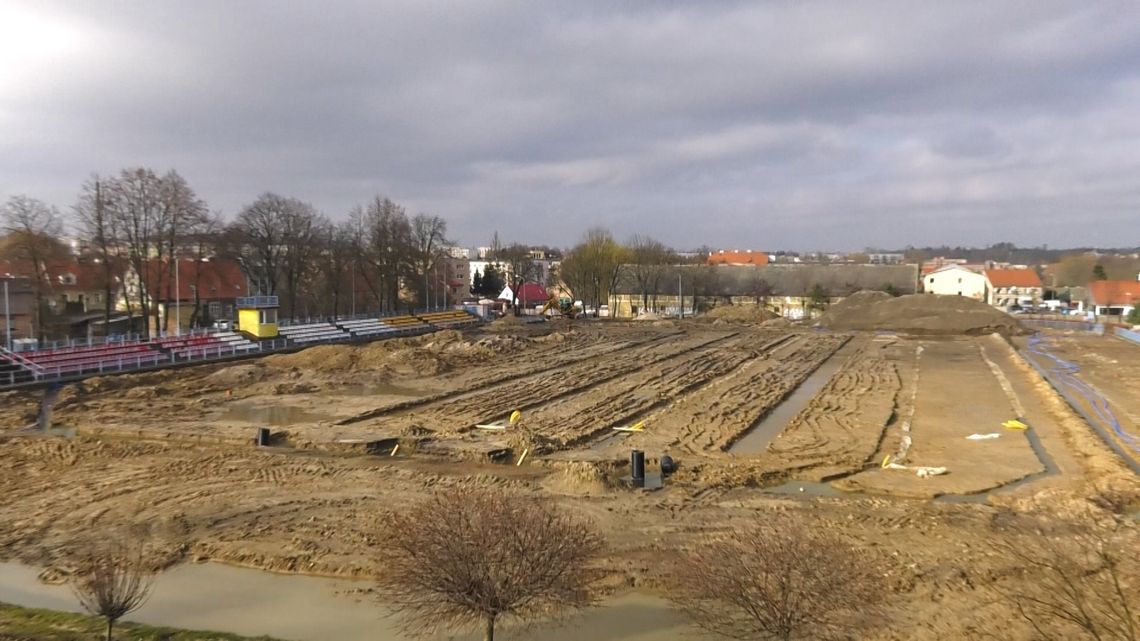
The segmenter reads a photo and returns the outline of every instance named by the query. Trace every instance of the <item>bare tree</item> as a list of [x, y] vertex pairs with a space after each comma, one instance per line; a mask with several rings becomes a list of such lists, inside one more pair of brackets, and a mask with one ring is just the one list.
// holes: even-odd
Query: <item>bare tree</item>
[[146, 602], [153, 584], [153, 574], [149, 569], [145, 555], [145, 546], [142, 540], [129, 537], [114, 537], [92, 546], [81, 559], [76, 581], [72, 585], [72, 589], [83, 608], [94, 615], [103, 617], [107, 621], [106, 640], [111, 641], [114, 625], [119, 619], [140, 607]]
[[386, 523], [378, 544], [384, 555], [378, 592], [403, 616], [407, 633], [427, 637], [442, 628], [454, 629], [482, 624], [485, 641], [493, 641], [497, 622], [508, 617], [524, 621], [559, 615], [594, 603], [588, 586], [599, 576], [590, 566], [603, 547], [602, 540], [590, 525], [545, 503], [495, 489], [447, 491], [393, 516]]
[[512, 294], [512, 305], [517, 315], [519, 310], [518, 303], [519, 291], [523, 285], [529, 282], [533, 282], [537, 275], [537, 267], [532, 257], [530, 248], [518, 243], [514, 243], [509, 246], [495, 252], [495, 262], [501, 262], [505, 267], [505, 275]]
[[650, 294], [656, 300], [658, 286], [669, 262], [672, 254], [662, 243], [648, 236], [638, 234], [633, 236], [629, 244], [629, 257], [632, 265], [634, 277], [642, 296], [642, 311], [647, 310], [650, 304]]
[[1023, 529], [1026, 536], [1001, 544], [1001, 552], [1017, 564], [1016, 580], [1009, 584], [998, 583], [994, 589], [1043, 640], [1091, 639], [1097, 641], [1140, 641], [1140, 600], [1140, 538], [1135, 527], [1116, 526], [1114, 530], [1097, 531], [1082, 525], [1078, 532], [1046, 531], [1040, 523]]
[[359, 245], [359, 259], [362, 277], [382, 311], [397, 311], [400, 300], [399, 294], [401, 281], [412, 273], [411, 244], [411, 225], [404, 208], [387, 198], [376, 196], [363, 208], [356, 208], [350, 217], [358, 222], [362, 231]]
[[114, 309], [114, 300], [117, 294], [115, 290], [119, 273], [119, 236], [116, 218], [112, 216], [107, 206], [106, 181], [94, 174], [82, 187], [78, 201], [74, 208], [78, 233], [90, 241], [94, 254], [100, 265], [100, 279], [104, 295], [103, 306], [105, 332], [110, 330], [110, 319]]
[[33, 313], [33, 330], [36, 336], [42, 339], [44, 335], [44, 293], [50, 285], [46, 272], [47, 260], [58, 257], [62, 250], [58, 238], [62, 231], [60, 216], [56, 210], [39, 200], [22, 195], [11, 196], [3, 208], [3, 228], [6, 235], [5, 244], [10, 252], [18, 259], [28, 263], [31, 273], [35, 306]]
[[776, 640], [850, 638], [881, 596], [883, 588], [877, 576], [858, 554], [828, 532], [809, 529], [789, 519], [781, 518], [757, 527], [720, 536], [681, 556], [671, 573], [670, 600], [706, 630], [732, 639], [771, 639]]
[[413, 268], [422, 280], [424, 291], [423, 307], [427, 307], [429, 303], [429, 280], [443, 254], [443, 246], [449, 242], [446, 238], [447, 223], [442, 218], [422, 213], [416, 215], [411, 221], [410, 250]]

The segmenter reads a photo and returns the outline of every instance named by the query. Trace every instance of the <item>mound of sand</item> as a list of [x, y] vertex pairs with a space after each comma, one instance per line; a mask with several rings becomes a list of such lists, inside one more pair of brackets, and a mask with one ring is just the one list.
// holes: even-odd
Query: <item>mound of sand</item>
[[715, 307], [705, 315], [706, 320], [721, 321], [727, 323], [761, 323], [776, 318], [775, 314], [761, 307], [752, 305], [730, 305]]
[[893, 331], [914, 334], [952, 335], [956, 334], [979, 335], [998, 333], [1008, 336], [1022, 332], [1020, 324], [1008, 314], [977, 300], [956, 296], [944, 296], [921, 294], [893, 297], [883, 292], [865, 291], [855, 294], [832, 306], [819, 320], [821, 326], [836, 330]]
[[761, 325], [763, 327], [770, 327], [775, 328], [786, 327], [791, 326], [791, 322], [787, 319], [783, 317], [778, 317], [762, 322]]

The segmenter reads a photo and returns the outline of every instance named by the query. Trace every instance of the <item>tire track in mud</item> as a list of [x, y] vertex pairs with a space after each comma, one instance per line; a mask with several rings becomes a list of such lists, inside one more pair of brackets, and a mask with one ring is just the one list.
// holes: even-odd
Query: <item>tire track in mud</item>
[[691, 393], [683, 395], [643, 418], [647, 423], [646, 431], [628, 434], [621, 441], [623, 445], [648, 449], [662, 448], [689, 454], [724, 453], [785, 398], [850, 338], [846, 335], [800, 335], [779, 344], [770, 352], [748, 361], [734, 371]]
[[[655, 411], [732, 374], [748, 361], [767, 357], [775, 349], [793, 338], [793, 334], [785, 334], [755, 346], [756, 336], [736, 337], [730, 344], [717, 346], [715, 350], [701, 349], [680, 362], [670, 362], [664, 366], [636, 373], [602, 389], [595, 389], [551, 404], [527, 416], [527, 428], [560, 442], [560, 448], [572, 448], [606, 439], [616, 424], [646, 419]], [[582, 421], [569, 428], [565, 427], [577, 417], [583, 417]]]
[[[654, 336], [638, 340], [617, 341], [587, 346], [578, 350], [575, 355], [558, 354], [556, 349], [546, 350], [537, 355], [528, 355], [527, 361], [513, 360], [502, 365], [501, 371], [497, 373], [491, 367], [485, 370], [486, 374], [474, 383], [457, 388], [449, 389], [437, 393], [391, 403], [336, 421], [332, 425], [341, 426], [350, 425], [382, 416], [446, 400], [459, 400], [486, 389], [499, 387], [520, 379], [559, 369], [594, 358], [598, 358], [624, 350], [661, 343], [680, 334], [675, 333], [662, 336]], [[531, 362], [545, 364], [534, 368], [529, 367]]]
[[543, 373], [504, 387], [497, 387], [436, 403], [445, 406], [434, 410], [429, 405], [428, 414], [411, 414], [417, 422], [424, 420], [452, 425], [456, 431], [464, 431], [481, 422], [501, 419], [514, 409], [525, 411], [561, 398], [598, 387], [633, 371], [688, 355], [698, 350], [712, 347], [737, 337], [737, 332], [710, 337], [706, 334], [691, 336], [687, 340], [666, 343], [662, 352], [662, 345], [656, 343], [630, 351], [623, 350], [618, 355], [622, 363], [616, 365], [612, 362], [579, 362], [570, 367]]
[[768, 446], [767, 451], [779, 460], [800, 468], [824, 466], [852, 471], [862, 469], [878, 450], [887, 426], [896, 410], [902, 382], [896, 366], [868, 345], [863, 345], [847, 359], [828, 383]]

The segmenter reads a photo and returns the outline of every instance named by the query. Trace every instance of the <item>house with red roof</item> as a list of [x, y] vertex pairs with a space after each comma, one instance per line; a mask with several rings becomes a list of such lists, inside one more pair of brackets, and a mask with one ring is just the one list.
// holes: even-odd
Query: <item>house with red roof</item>
[[1016, 307], [1035, 307], [1040, 304], [1044, 292], [1043, 283], [1035, 270], [1026, 268], [1020, 269], [986, 269], [983, 273], [987, 283], [987, 295], [986, 302], [993, 306], [1005, 309]]
[[1118, 280], [1102, 280], [1094, 281], [1088, 285], [1089, 308], [1098, 316], [1115, 316], [1126, 317], [1135, 307], [1140, 306], [1140, 278], [1136, 281]]
[[235, 259], [216, 258], [180, 259], [176, 262], [165, 260], [151, 260], [146, 263], [144, 278], [140, 280], [133, 269], [128, 274], [125, 294], [133, 303], [139, 299], [139, 287], [143, 287], [157, 311], [158, 325], [155, 330], [174, 331], [176, 317], [183, 327], [205, 327], [215, 320], [233, 320], [236, 316], [235, 299], [249, 295], [248, 280]]

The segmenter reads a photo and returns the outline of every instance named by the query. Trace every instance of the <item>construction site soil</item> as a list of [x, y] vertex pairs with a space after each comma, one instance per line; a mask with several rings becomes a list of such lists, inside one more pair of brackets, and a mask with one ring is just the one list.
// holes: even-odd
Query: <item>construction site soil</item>
[[[659, 580], [663, 553], [782, 514], [839, 534], [881, 567], [891, 589], [885, 627], [860, 635], [869, 639], [963, 639], [1000, 629], [1005, 640], [1031, 638], [993, 589], [1035, 579], [997, 547], [1018, 537], [1003, 526], [1011, 514], [1030, 513], [1063, 523], [1124, 523], [1140, 505], [1140, 481], [1002, 336], [980, 330], [1019, 331], [1009, 317], [979, 321], [970, 311], [932, 328], [944, 302], [927, 298], [936, 309], [891, 326], [898, 333], [840, 332], [748, 322], [513, 322], [357, 346], [328, 346], [231, 364], [88, 380], [62, 389], [50, 419], [56, 427], [74, 428], [75, 438], [50, 438], [30, 431], [40, 398], [27, 392], [3, 397], [0, 487], [0, 549], [3, 557], [52, 568], [49, 576], [67, 576], [75, 543], [98, 529], [143, 521], [159, 526], [168, 563], [203, 559], [281, 572], [369, 578], [383, 571], [384, 550], [376, 549], [375, 533], [387, 514], [431, 492], [471, 486], [500, 486], [563, 506], [595, 522], [609, 542], [603, 591], [668, 590]], [[630, 449], [645, 450], [652, 468], [667, 453], [680, 464], [660, 489], [631, 488], [626, 481]], [[788, 420], [775, 411], [799, 389], [811, 391]], [[1122, 378], [1116, 390], [1136, 412], [1136, 392]], [[254, 447], [255, 430], [271, 427], [271, 446]], [[824, 325], [863, 326], [865, 319], [839, 321], [835, 307]], [[1135, 527], [1124, 530], [1130, 545], [1140, 545]], [[1018, 417], [1029, 430], [1002, 427]]]

